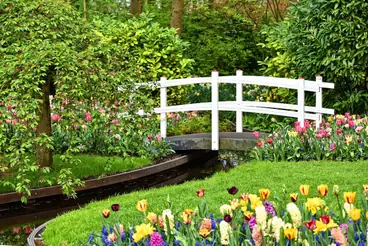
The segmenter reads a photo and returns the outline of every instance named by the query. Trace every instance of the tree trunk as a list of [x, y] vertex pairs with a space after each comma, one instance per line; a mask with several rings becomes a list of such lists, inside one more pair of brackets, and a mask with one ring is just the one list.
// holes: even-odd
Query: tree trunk
[[135, 16], [139, 15], [142, 11], [142, 9], [141, 0], [131, 0], [130, 3], [130, 10], [131, 14]]
[[184, 0], [172, 0], [172, 4], [171, 23], [171, 27], [176, 29], [179, 36], [181, 36], [182, 30], [182, 18], [184, 6]]
[[228, 0], [212, 0], [212, 8], [215, 9], [219, 9], [225, 6], [228, 2]]
[[[40, 86], [40, 90], [41, 88], [43, 94], [41, 98], [42, 100], [42, 104], [40, 108], [39, 115], [40, 117], [36, 131], [36, 135], [39, 136], [42, 134], [46, 134], [51, 137], [51, 111], [50, 107], [49, 96], [51, 92], [51, 88], [53, 84], [54, 72], [52, 68], [49, 68], [47, 75], [46, 82]], [[38, 164], [42, 167], [51, 167], [53, 161], [52, 150], [46, 147], [45, 143], [43, 146], [36, 145], [36, 156]]]

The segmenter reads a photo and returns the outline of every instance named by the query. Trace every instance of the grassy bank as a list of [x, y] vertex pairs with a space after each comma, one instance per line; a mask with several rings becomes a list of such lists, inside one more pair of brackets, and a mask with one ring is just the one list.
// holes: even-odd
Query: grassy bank
[[[151, 160], [142, 158], [134, 157], [128, 157], [124, 158], [118, 157], [111, 157], [88, 155], [80, 155], [75, 157], [81, 160], [81, 163], [77, 165], [63, 164], [60, 159], [60, 155], [55, 155], [53, 165], [50, 172], [51, 173], [43, 174], [39, 172], [32, 172], [26, 177], [31, 180], [30, 187], [42, 187], [56, 184], [56, 180], [59, 173], [62, 168], [70, 168], [74, 175], [79, 178], [84, 179], [92, 177], [97, 177], [118, 172], [122, 172], [140, 167], [146, 166], [151, 164]], [[0, 193], [9, 192], [16, 190], [11, 187], [4, 187], [0, 186]], [[10, 175], [2, 178], [2, 180], [13, 180], [16, 174], [12, 175]], [[52, 181], [48, 184], [47, 180]]]
[[[168, 194], [173, 203], [173, 212], [179, 212], [186, 208], [194, 208], [199, 203], [195, 191], [201, 188], [205, 189], [205, 198], [210, 211], [219, 214], [218, 207], [232, 198], [225, 190], [233, 185], [238, 187], [241, 193], [258, 193], [259, 188], [271, 188], [271, 198], [276, 193], [280, 194], [284, 187], [288, 193], [298, 192], [300, 184], [311, 184], [311, 196], [317, 195], [317, 185], [322, 184], [328, 184], [332, 192], [332, 186], [338, 183], [341, 192], [345, 191], [360, 190], [363, 183], [368, 183], [368, 161], [346, 162], [320, 161], [322, 162], [280, 162], [276, 163], [262, 162], [253, 162], [247, 165], [242, 165], [226, 173], [221, 171], [212, 177], [204, 180], [188, 182], [184, 184], [156, 189], [141, 191], [113, 197], [103, 201], [90, 203], [85, 208], [64, 214], [48, 225], [43, 236], [47, 246], [72, 245], [83, 245], [91, 231], [100, 232], [103, 221], [101, 211], [105, 208], [110, 208], [111, 204], [118, 203], [122, 206], [118, 213], [121, 222], [127, 224], [140, 214], [135, 208], [136, 201], [143, 199], [148, 199], [148, 210], [159, 213], [167, 207], [166, 199]], [[326, 200], [335, 199], [330, 193]]]

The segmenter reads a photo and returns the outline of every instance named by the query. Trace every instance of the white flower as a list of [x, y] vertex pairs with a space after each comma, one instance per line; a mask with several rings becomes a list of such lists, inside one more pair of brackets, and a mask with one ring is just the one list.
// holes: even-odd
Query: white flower
[[220, 227], [221, 243], [223, 245], [228, 245], [230, 244], [229, 239], [229, 233], [231, 233], [231, 227], [226, 221], [222, 220], [220, 223]]
[[223, 216], [228, 215], [232, 216], [232, 207], [230, 205], [226, 204], [225, 204], [220, 207], [220, 211]]
[[290, 215], [293, 222], [293, 226], [297, 228], [297, 227], [301, 226], [302, 222], [301, 224], [302, 217], [299, 209], [296, 205], [295, 203], [290, 203], [288, 204], [287, 205], [287, 210]]
[[281, 228], [285, 225], [284, 221], [280, 218], [276, 216], [273, 217], [273, 218], [268, 221], [268, 230], [270, 231], [271, 227], [272, 229], [272, 233], [278, 243], [279, 239], [280, 241], [280, 234]]
[[167, 231], [166, 218], [167, 217], [169, 221], [170, 227], [171, 228], [175, 227], [174, 226], [174, 215], [173, 217], [171, 210], [169, 209], [167, 209], [163, 211], [162, 216], [162, 217], [164, 221], [164, 230]]
[[260, 205], [255, 208], [256, 218], [256, 220], [257, 224], [262, 228], [260, 228], [263, 232], [266, 228], [267, 224], [267, 213], [265, 207], [262, 205]]

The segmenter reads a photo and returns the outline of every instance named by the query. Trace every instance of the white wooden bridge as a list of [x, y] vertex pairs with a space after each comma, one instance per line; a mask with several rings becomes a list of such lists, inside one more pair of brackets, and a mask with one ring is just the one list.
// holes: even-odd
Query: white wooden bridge
[[[219, 111], [236, 111], [236, 132], [241, 133], [243, 129], [243, 112], [259, 113], [292, 117], [296, 118], [302, 127], [305, 119], [316, 121], [317, 128], [322, 120], [322, 115], [326, 114], [330, 115], [334, 114], [334, 109], [322, 108], [322, 88], [334, 89], [334, 84], [323, 82], [321, 76], [317, 76], [315, 81], [304, 80], [303, 78], [297, 79], [278, 78], [258, 76], [244, 76], [242, 71], [238, 70], [235, 76], [219, 76], [218, 71], [213, 71], [211, 77], [193, 78], [168, 80], [163, 76], [160, 81], [160, 95], [161, 107], [155, 109], [155, 112], [161, 114], [160, 131], [162, 136], [166, 138], [167, 128], [166, 113], [171, 112], [196, 111], [204, 110], [211, 111], [212, 122], [211, 143], [212, 150], [218, 150], [220, 141], [219, 136]], [[167, 88], [170, 87], [194, 84], [202, 84], [205, 83], [210, 83], [212, 93], [211, 102], [199, 103], [171, 106], [167, 106]], [[297, 104], [276, 103], [270, 102], [243, 101], [243, 85], [255, 85], [293, 89], [297, 90]], [[219, 83], [236, 84], [236, 101], [219, 101]], [[314, 107], [309, 106], [305, 106], [305, 91], [316, 92], [316, 103]]]

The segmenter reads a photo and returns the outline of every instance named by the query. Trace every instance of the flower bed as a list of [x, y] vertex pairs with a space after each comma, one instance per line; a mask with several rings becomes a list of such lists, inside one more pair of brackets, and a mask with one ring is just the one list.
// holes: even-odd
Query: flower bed
[[293, 127], [285, 127], [279, 131], [272, 134], [265, 138], [259, 138], [259, 134], [255, 131], [254, 135], [258, 140], [256, 148], [252, 152], [252, 157], [258, 160], [280, 161], [283, 160], [293, 161], [324, 160], [354, 161], [359, 159], [364, 160], [368, 159], [368, 146], [366, 142], [368, 138], [368, 116], [362, 117], [358, 115], [351, 115], [347, 113], [344, 115], [329, 116], [327, 121], [323, 122], [318, 130], [306, 120], [303, 128], [297, 121]]
[[[284, 194], [280, 197], [272, 196], [269, 189], [259, 189], [259, 195], [243, 193], [238, 196], [238, 188], [232, 187], [227, 189], [227, 197], [229, 201], [218, 208], [222, 216], [217, 218], [208, 210], [205, 200], [205, 189], [201, 189], [196, 192], [197, 196], [204, 200], [195, 208], [188, 208], [177, 213], [173, 213], [173, 203], [168, 196], [167, 202], [168, 208], [159, 214], [153, 213], [154, 208], [149, 210], [148, 200], [139, 200], [135, 208], [142, 213], [139, 219], [132, 223], [123, 223], [119, 218], [120, 204], [114, 204], [110, 207], [113, 212], [106, 208], [102, 212], [102, 217], [106, 218], [100, 234], [92, 233], [88, 238], [88, 244], [95, 245], [148, 245], [152, 246], [173, 245], [286, 245], [365, 245], [368, 231], [368, 185], [363, 185], [363, 192], [358, 192], [358, 198], [356, 199], [357, 192], [340, 192], [337, 185], [333, 185], [333, 192], [329, 191], [328, 185], [323, 184], [318, 186], [319, 197], [309, 197], [310, 185], [300, 185], [300, 193]], [[336, 198], [335, 202], [326, 203], [325, 199], [330, 192]], [[223, 196], [226, 200], [225, 190]]]

